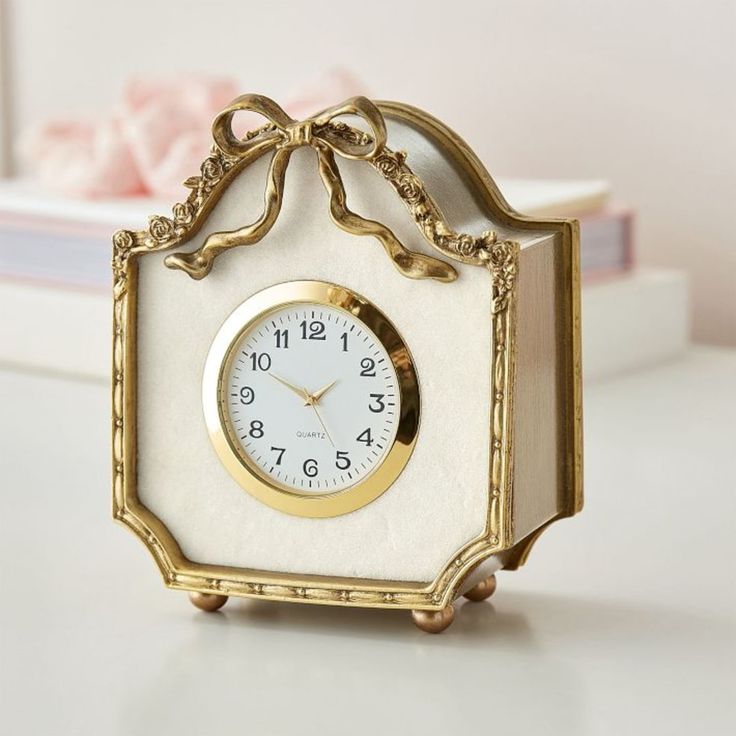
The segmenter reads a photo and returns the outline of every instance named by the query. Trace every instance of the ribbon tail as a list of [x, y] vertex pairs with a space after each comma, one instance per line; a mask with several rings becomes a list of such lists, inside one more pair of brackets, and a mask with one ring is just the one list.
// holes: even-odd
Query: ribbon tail
[[443, 282], [452, 282], [459, 276], [453, 266], [439, 259], [417, 253], [406, 248], [389, 228], [379, 222], [365, 218], [353, 212], [347, 207], [345, 190], [332, 151], [323, 146], [317, 148], [320, 175], [330, 198], [330, 215], [336, 225], [347, 232], [357, 235], [372, 235], [381, 243], [397, 269], [405, 276], [415, 279], [431, 278]]
[[270, 164], [264, 197], [264, 211], [255, 222], [233, 231], [216, 232], [209, 235], [201, 247], [190, 253], [177, 253], [167, 256], [164, 262], [168, 268], [182, 270], [195, 280], [201, 280], [211, 271], [215, 258], [223, 252], [231, 248], [243, 245], [252, 245], [258, 242], [270, 231], [277, 219], [282, 205], [285, 176], [291, 154], [290, 150], [281, 148], [275, 151]]

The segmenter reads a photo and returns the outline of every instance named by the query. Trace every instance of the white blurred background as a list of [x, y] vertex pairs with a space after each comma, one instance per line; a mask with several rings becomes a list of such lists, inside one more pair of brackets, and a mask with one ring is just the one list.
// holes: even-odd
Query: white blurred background
[[[736, 658], [736, 589], [733, 584], [733, 521], [736, 516], [736, 466], [731, 462], [736, 395], [736, 0], [368, 0], [361, 2], [210, 0], [0, 0], [0, 490], [0, 560], [0, 712], [8, 733], [117, 735], [208, 733], [393, 733], [410, 721], [414, 734], [488, 728], [499, 732], [610, 736], [734, 733], [733, 664]], [[173, 199], [80, 199], [44, 187], [35, 158], [21, 155], [20, 139], [49, 119], [76, 119], [89, 126], [118, 112], [131, 81], [186, 80], [203, 73], [237, 80], [237, 88], [291, 103], [324, 80], [355, 79], [369, 96], [412, 103], [443, 119], [473, 146], [516, 209], [536, 213], [512, 192], [552, 193], [557, 215], [579, 216], [582, 235], [586, 506], [581, 516], [545, 531], [522, 572], [499, 574], [499, 592], [486, 604], [464, 604], [452, 628], [435, 639], [413, 630], [402, 613], [230, 601], [223, 613], [198, 616], [181, 595], [164, 590], [144, 549], [109, 520], [110, 234], [117, 227], [144, 227], [148, 214], [169, 212]], [[59, 179], [86, 157], [93, 162], [100, 141], [92, 136], [56, 162]], [[149, 115], [149, 142], [170, 142], [156, 125], [185, 115]], [[208, 111], [199, 152], [181, 179], [196, 173], [210, 143]], [[123, 181], [122, 166], [98, 172], [103, 185]], [[583, 202], [569, 191], [595, 194]]]
[[113, 3], [96, 0], [5, 0], [2, 7], [2, 124], [4, 174], [18, 173], [21, 168], [12, 145], [18, 133], [46, 116], [93, 115], [115, 103], [126, 80], [135, 75], [205, 72], [236, 76], [245, 91], [259, 91], [281, 100], [337, 65], [362, 79], [370, 96], [412, 102], [448, 122], [475, 148], [494, 176], [608, 179], [617, 198], [637, 208], [636, 258], [639, 264], [686, 269], [692, 288], [693, 335], [697, 342], [736, 346], [736, 246], [732, 219], [736, 197], [736, 3], [731, 1], [537, 0], [474, 2], [470, 0], [348, 3], [288, 0], [266, 3], [242, 1], [134, 0]]

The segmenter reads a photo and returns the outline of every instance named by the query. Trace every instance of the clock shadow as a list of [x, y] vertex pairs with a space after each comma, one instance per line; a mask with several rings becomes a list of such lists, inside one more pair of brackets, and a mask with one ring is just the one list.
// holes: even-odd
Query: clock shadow
[[[537, 637], [526, 613], [542, 605], [540, 596], [511, 594], [493, 603], [458, 602], [454, 624], [440, 635], [425, 634], [414, 626], [409, 611], [328, 607], [241, 599], [231, 600], [220, 612], [181, 611], [188, 635], [181, 637], [178, 648], [159, 664], [158, 673], [138, 682], [125, 709], [127, 727], [134, 733], [165, 716], [166, 727], [204, 733], [233, 724], [227, 719], [245, 710], [252, 733], [391, 733], [396, 731], [377, 729], [377, 719], [402, 720], [411, 715], [414, 734], [440, 727], [457, 730], [459, 716], [471, 702], [483, 703], [483, 708], [501, 708], [494, 718], [497, 723], [505, 723], [504, 707], [510, 723], [536, 729], [535, 713], [548, 711], [547, 724], [570, 734], [585, 733], [580, 714], [578, 675]], [[531, 689], [535, 694], [535, 709], [531, 712], [518, 702]], [[565, 681], [565, 693], [550, 690], [549, 682]], [[188, 702], [183, 716], [179, 704], [184, 694]], [[312, 719], [305, 731], [305, 713]], [[326, 719], [335, 729], [321, 726]]]
[[[252, 733], [393, 733], [392, 728], [377, 727], [387, 719], [393, 726], [410, 715], [413, 733], [458, 728], [458, 719], [475, 703], [481, 714], [492, 714], [495, 731], [591, 734], [590, 705], [591, 652], [603, 661], [615, 649], [624, 660], [636, 656], [643, 641], [661, 650], [695, 630], [712, 631], [714, 623], [695, 619], [688, 612], [659, 609], [651, 604], [501, 590], [491, 600], [482, 603], [458, 602], [455, 623], [440, 635], [429, 635], [415, 628], [408, 611], [349, 609], [234, 599], [221, 611], [210, 615], [191, 609], [177, 614], [183, 629], [174, 649], [135, 683], [124, 710], [130, 733], [140, 733], [146, 724], [164, 719], [167, 727], [204, 734], [246, 719]], [[187, 708], [179, 707], [184, 696]]]
[[298, 604], [231, 598], [224, 608], [212, 614], [192, 613], [198, 625], [214, 631], [225, 628], [240, 631], [260, 632], [264, 635], [315, 636], [361, 643], [381, 642], [410, 643], [430, 649], [474, 649], [499, 646], [533, 654], [540, 648], [539, 638], [553, 635], [574, 640], [585, 640], [603, 633], [627, 639], [670, 628], [683, 629], [697, 624], [684, 612], [658, 611], [650, 605], [639, 606], [615, 600], [594, 599], [506, 589], [501, 588], [492, 598], [482, 602], [472, 602], [461, 598], [455, 601], [455, 619], [451, 626], [440, 634], [428, 634], [415, 627], [409, 610], [375, 609]]

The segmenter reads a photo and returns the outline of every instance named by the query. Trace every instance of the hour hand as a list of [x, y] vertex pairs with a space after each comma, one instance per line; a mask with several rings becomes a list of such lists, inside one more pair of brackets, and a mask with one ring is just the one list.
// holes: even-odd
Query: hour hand
[[318, 390], [311, 394], [312, 403], [317, 404], [320, 400], [337, 382], [337, 380], [335, 380]]
[[291, 390], [295, 393], [301, 398], [308, 402], [309, 402], [311, 397], [307, 391], [303, 388], [301, 388], [289, 382], [273, 373], [268, 372], [270, 376]]

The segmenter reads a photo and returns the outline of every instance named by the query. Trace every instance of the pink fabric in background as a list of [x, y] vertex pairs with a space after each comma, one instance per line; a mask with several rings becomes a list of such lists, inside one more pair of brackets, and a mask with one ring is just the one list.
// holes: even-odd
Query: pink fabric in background
[[[120, 102], [112, 113], [105, 117], [87, 120], [50, 120], [22, 134], [19, 151], [41, 184], [48, 189], [83, 198], [142, 196], [179, 199], [183, 192], [182, 181], [198, 172], [211, 144], [210, 126], [215, 115], [243, 90], [233, 79], [202, 76], [183, 76], [169, 79], [134, 79], [127, 84]], [[344, 70], [334, 70], [288, 97], [282, 106], [297, 120], [363, 91], [360, 81]], [[237, 118], [238, 134], [263, 123], [262, 119], [254, 116]]]

